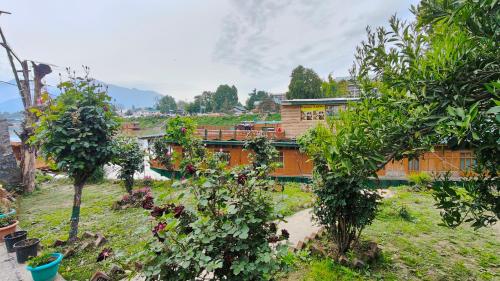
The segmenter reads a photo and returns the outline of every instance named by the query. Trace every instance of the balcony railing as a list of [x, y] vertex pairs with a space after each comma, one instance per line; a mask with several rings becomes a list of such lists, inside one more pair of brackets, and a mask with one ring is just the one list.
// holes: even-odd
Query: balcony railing
[[273, 131], [251, 130], [224, 130], [220, 129], [218, 130], [200, 129], [196, 130], [196, 135], [197, 135], [205, 140], [246, 140], [252, 138], [256, 136], [264, 136], [270, 139], [278, 140], [281, 139], [285, 139], [285, 131]]

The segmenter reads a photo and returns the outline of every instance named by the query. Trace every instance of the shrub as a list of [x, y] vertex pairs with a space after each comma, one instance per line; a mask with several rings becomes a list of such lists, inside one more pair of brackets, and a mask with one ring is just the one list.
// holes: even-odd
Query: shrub
[[413, 186], [417, 189], [422, 189], [430, 187], [430, 186], [432, 182], [432, 178], [430, 175], [425, 172], [421, 172], [419, 173], [414, 173], [409, 175], [408, 178], [409, 182], [413, 184]]
[[[277, 258], [284, 253], [288, 246], [276, 243], [288, 239], [289, 234], [284, 230], [279, 233], [275, 222], [282, 218], [274, 211], [272, 201], [268, 194], [260, 191], [268, 188], [270, 183], [265, 177], [273, 167], [264, 164], [230, 169], [213, 154], [203, 151], [206, 157], [198, 158], [198, 153], [186, 154], [186, 174], [190, 175], [188, 179], [175, 182], [173, 186], [183, 191], [177, 201], [189, 195], [194, 206], [170, 203], [151, 207], [151, 215], [157, 220], [153, 232], [155, 239], [150, 242], [142, 260], [146, 261], [144, 272], [149, 279], [166, 280], [194, 280], [198, 278], [207, 278], [210, 274], [214, 280], [271, 280], [280, 268], [282, 262]], [[196, 148], [188, 148], [189, 152], [204, 150], [203, 146]], [[194, 141], [188, 143], [199, 143]]]
[[371, 191], [367, 184], [369, 176], [374, 175], [378, 165], [383, 161], [380, 156], [374, 153], [374, 148], [380, 145], [379, 136], [370, 134], [371, 124], [364, 122], [368, 119], [362, 115], [371, 115], [370, 108], [361, 108], [357, 111], [349, 111], [341, 112], [338, 120], [330, 121], [330, 128], [321, 125], [309, 131], [299, 139], [300, 148], [307, 153], [314, 162], [313, 179], [313, 191], [317, 197], [314, 207], [314, 214], [319, 223], [326, 227], [328, 238], [337, 244], [338, 257], [346, 254], [350, 249], [352, 245], [359, 237], [363, 229], [372, 222], [375, 217], [380, 196], [375, 192]]
[[136, 172], [140, 172], [144, 171], [144, 154], [141, 150], [139, 145], [136, 140], [128, 137], [121, 137], [116, 139], [115, 154], [112, 161], [113, 164], [120, 166], [119, 178], [123, 180], [125, 188], [128, 193], [132, 194], [132, 188], [134, 184], [134, 175]]

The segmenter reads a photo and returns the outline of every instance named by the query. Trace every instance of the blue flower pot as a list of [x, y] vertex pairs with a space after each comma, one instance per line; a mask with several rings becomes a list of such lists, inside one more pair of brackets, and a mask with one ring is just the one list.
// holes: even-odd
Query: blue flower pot
[[3, 218], [7, 217], [8, 216], [13, 216], [16, 214], [16, 210], [14, 209], [13, 209], [8, 213], [4, 214], [0, 214], [0, 219]]
[[29, 266], [27, 266], [27, 270], [31, 272], [34, 281], [51, 281], [55, 279], [57, 275], [58, 270], [63, 257], [63, 254], [59, 253], [54, 253], [51, 255], [57, 259], [47, 264], [39, 266], [34, 268]]

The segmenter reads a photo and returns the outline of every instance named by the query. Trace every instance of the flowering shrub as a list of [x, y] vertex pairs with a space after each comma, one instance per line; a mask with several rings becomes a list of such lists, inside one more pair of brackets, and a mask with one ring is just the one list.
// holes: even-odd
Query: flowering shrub
[[114, 203], [113, 209], [122, 209], [130, 207], [150, 206], [152, 207], [153, 202], [153, 198], [150, 187], [144, 187], [133, 191], [129, 194], [125, 194], [121, 199]]
[[[276, 222], [282, 218], [274, 211], [271, 198], [262, 191], [271, 184], [265, 177], [272, 170], [272, 165], [257, 165], [227, 169], [226, 164], [213, 154], [204, 151], [205, 157], [195, 159], [186, 157], [185, 173], [191, 176], [187, 179], [176, 182], [172, 185], [182, 191], [177, 202], [181, 202], [183, 198], [190, 196], [189, 205], [171, 203], [152, 207], [150, 214], [157, 221], [152, 231], [155, 238], [149, 244], [147, 249], [143, 254], [142, 260], [146, 262], [144, 273], [150, 280], [194, 280], [198, 278], [209, 278], [213, 280], [271, 280], [281, 267], [280, 257], [288, 247], [280, 242], [288, 239], [289, 235], [286, 229], [278, 233]], [[192, 151], [205, 150], [201, 147], [188, 149]]]

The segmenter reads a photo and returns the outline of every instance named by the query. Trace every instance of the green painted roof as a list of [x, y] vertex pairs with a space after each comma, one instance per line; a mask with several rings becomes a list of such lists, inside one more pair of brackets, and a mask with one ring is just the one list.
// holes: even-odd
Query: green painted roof
[[300, 99], [284, 100], [282, 101], [282, 105], [331, 105], [342, 104], [346, 104], [350, 102], [355, 102], [359, 101], [359, 98], [326, 98], [322, 99]]

